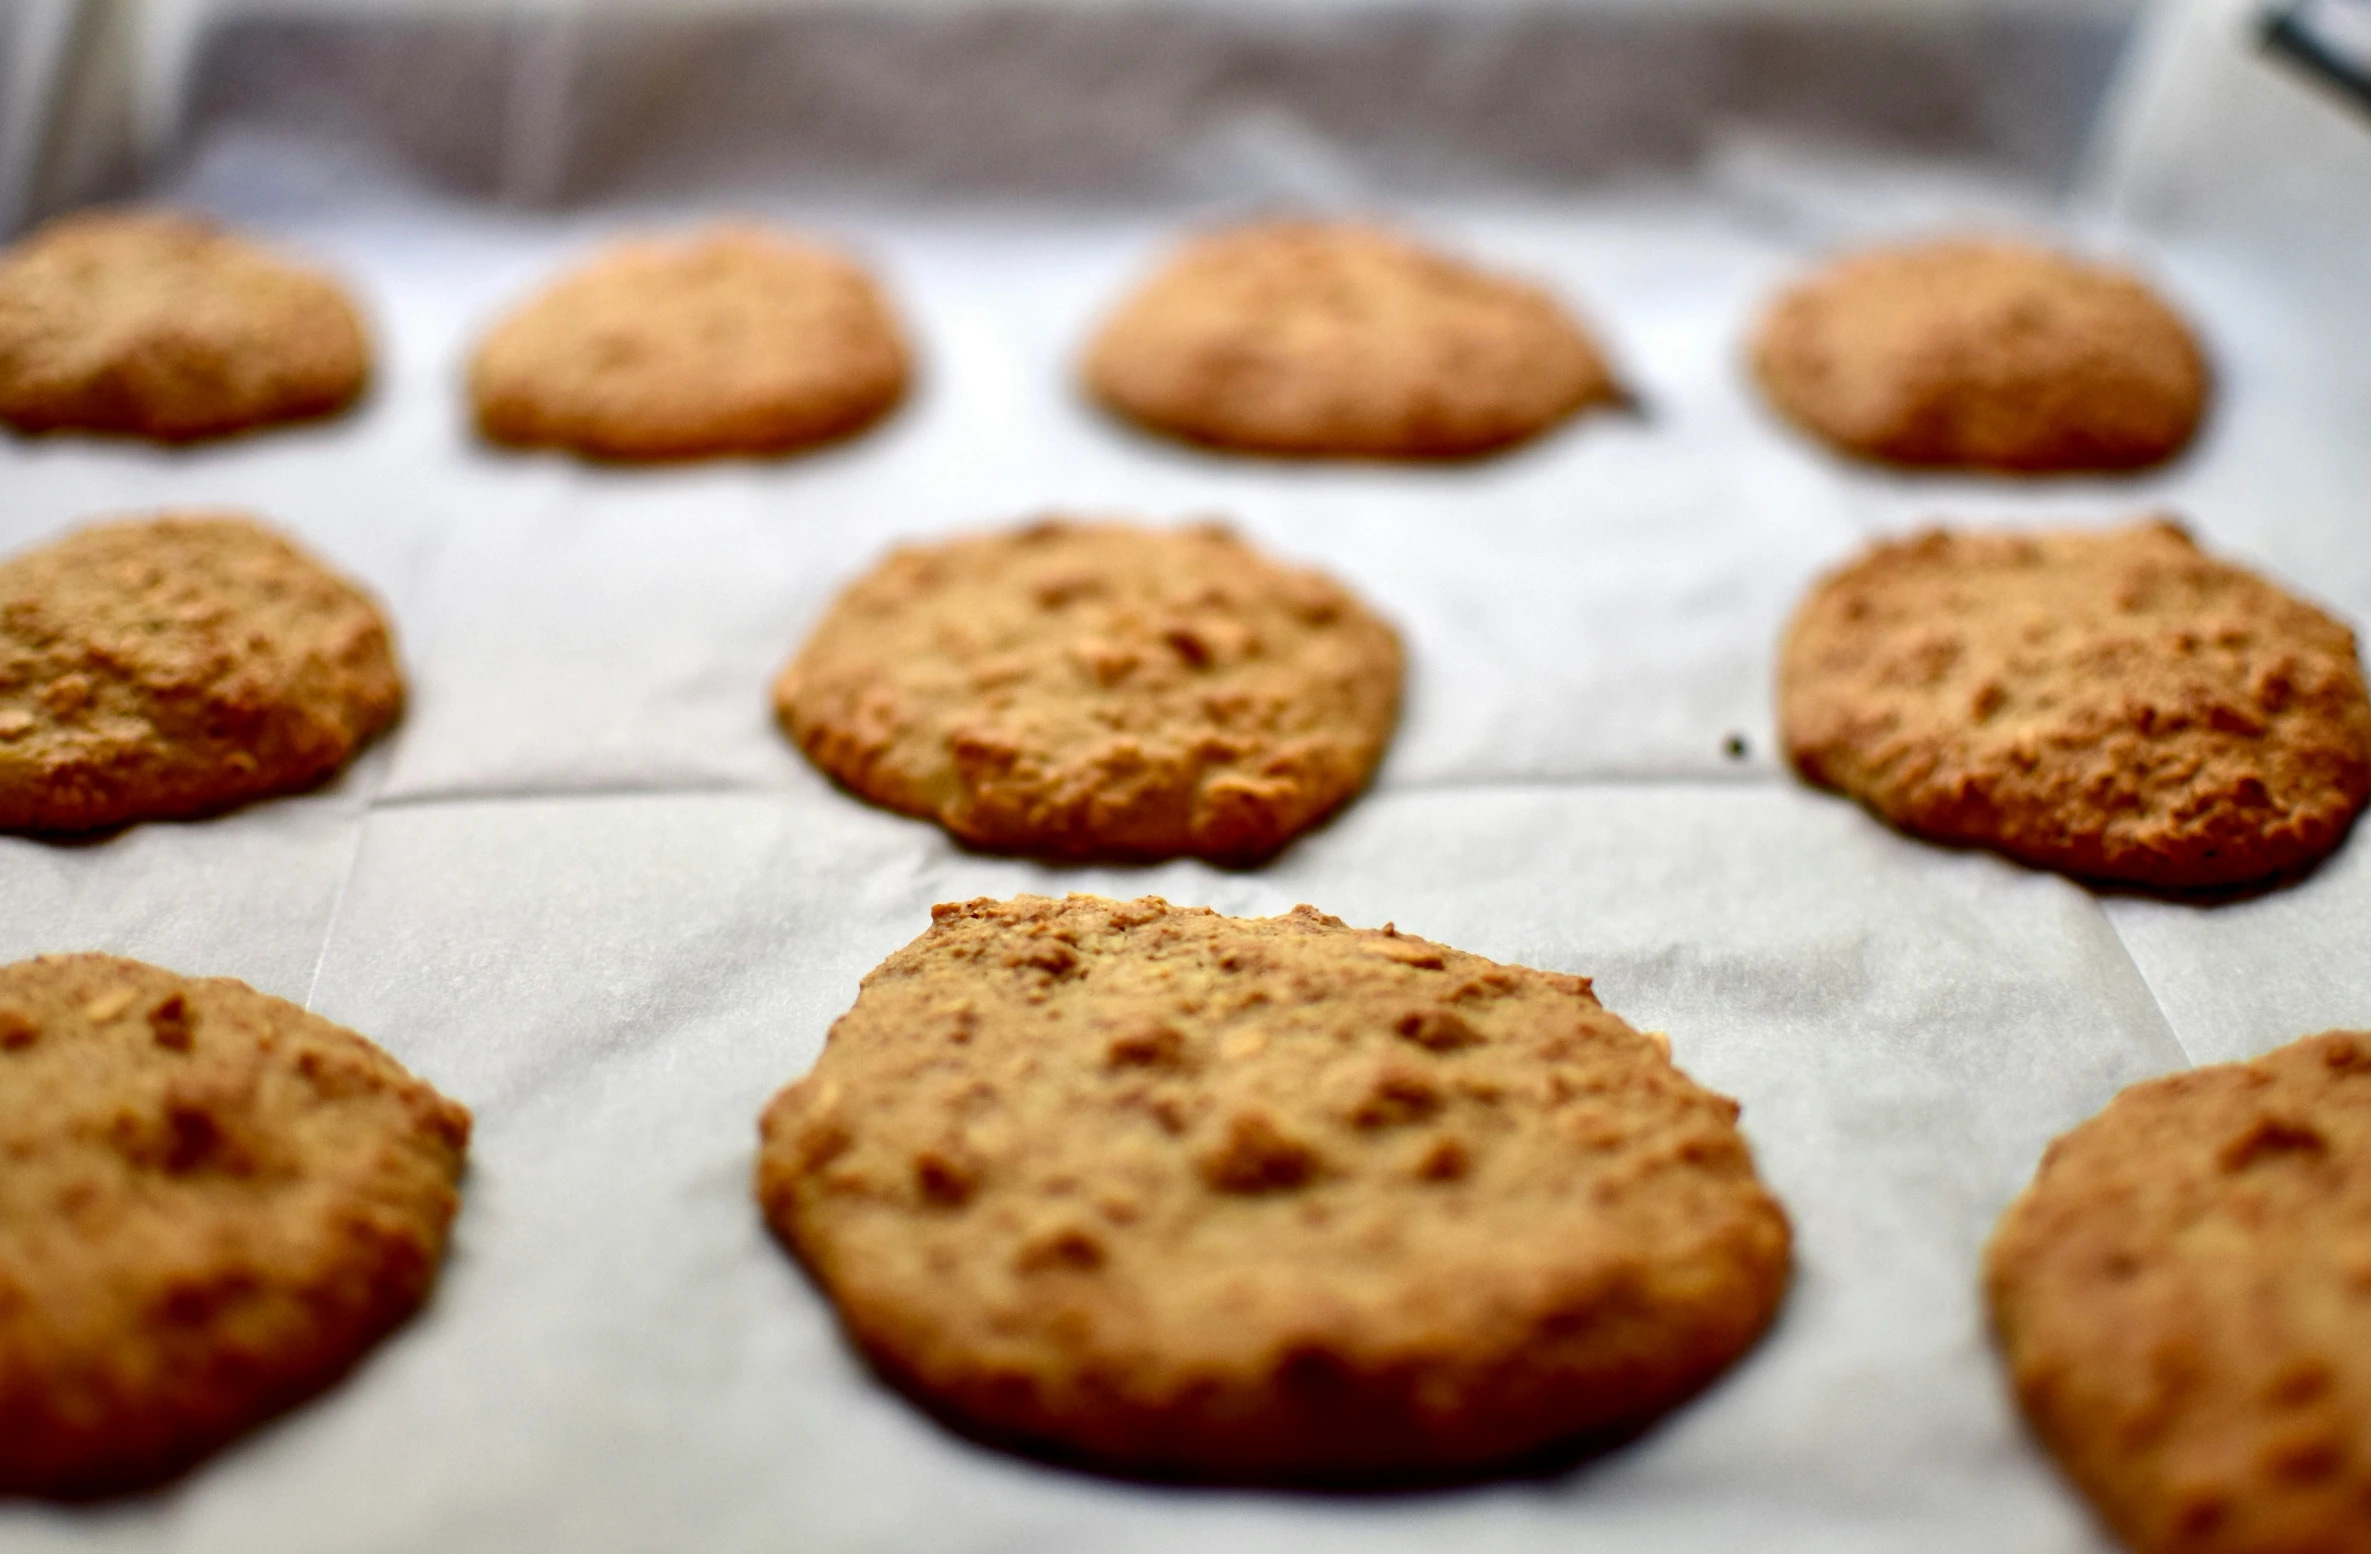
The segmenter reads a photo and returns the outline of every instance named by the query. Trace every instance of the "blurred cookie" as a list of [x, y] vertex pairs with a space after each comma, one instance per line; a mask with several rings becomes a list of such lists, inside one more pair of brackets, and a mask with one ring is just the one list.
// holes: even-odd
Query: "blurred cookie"
[[2033, 1182], [2002, 1218], [1986, 1257], [1986, 1283], [1996, 1330], [2025, 1412], [2043, 1439], [2123, 1541], [2142, 1554], [2260, 1554], [2371, 1549], [2371, 1033], [2332, 1033], [2299, 1041], [2249, 1063], [2214, 1066], [2134, 1086], [2050, 1147]]
[[1442, 458], [1479, 454], [1527, 439], [1591, 404], [1617, 404], [1624, 398], [1597, 346], [1554, 298], [1538, 287], [1486, 272], [1383, 231], [1344, 223], [1288, 222], [1230, 230], [1191, 241], [1103, 324], [1083, 359], [1086, 388], [1107, 408], [1150, 429], [1219, 448], [1292, 455]]
[[890, 1378], [975, 1428], [1140, 1470], [1265, 1480], [1472, 1469], [1585, 1433], [1641, 1424], [1706, 1384], [1757, 1340], [1788, 1283], [1790, 1231], [1735, 1126], [1737, 1107], [1676, 1070], [1664, 1044], [1602, 1009], [1585, 979], [1507, 966], [1393, 931], [1356, 931], [1308, 906], [1269, 920], [1076, 895], [936, 906], [931, 928], [872, 972], [813, 1070], [764, 1111], [756, 1190], [772, 1227], [821, 1283], [852, 1337]]
[[469, 1117], [362, 1037], [232, 979], [187, 979], [135, 961], [89, 954], [41, 958], [0, 968], [0, 1312], [0, 1493], [83, 1494], [149, 1484], [332, 1381], [425, 1299], [440, 1261], [469, 1133]]
[[555, 283], [487, 333], [471, 364], [469, 382], [480, 431], [492, 441], [522, 446], [552, 445], [605, 460], [653, 460], [791, 452], [852, 434], [886, 414], [907, 391], [908, 348], [882, 291], [860, 266], [830, 251], [752, 228], [720, 227], [688, 239], [623, 242]]
[[1896, 464], [2034, 472], [2123, 469], [2160, 463], [2190, 442], [2208, 398], [2210, 373], [2184, 320], [2143, 283], [2123, 271], [2019, 243], [1957, 240], [1873, 250], [1839, 259], [1782, 295], [1764, 316], [1752, 348], [1755, 371], [1774, 405], [1799, 426], [1844, 452]]
[[2174, 888], [2238, 885], [2305, 865], [2337, 847], [2371, 791], [2371, 709], [2352, 631], [2335, 619], [2242, 568], [2206, 556], [2175, 523], [2157, 520], [2099, 532], [1957, 533], [1939, 530], [1879, 545], [1818, 583], [1797, 613], [1783, 645], [1779, 689], [1781, 738], [1805, 779], [1846, 792], [1904, 830], [1940, 841], [1987, 846], [2027, 862], [2088, 878]]
[[136, 210], [100, 212], [59, 218], [0, 254], [0, 419], [28, 433], [70, 429], [134, 434], [171, 442], [217, 436], [341, 411], [357, 397], [369, 373], [369, 346], [357, 309], [337, 283], [188, 217]]
[[213, 812], [253, 798], [310, 787], [343, 766], [361, 745], [394, 720], [404, 695], [386, 624], [368, 597], [291, 543], [245, 517], [231, 514], [174, 514], [98, 524], [0, 563], [0, 830], [69, 831]]
[[972, 846], [1055, 857], [1193, 855], [1226, 861], [1262, 858], [1336, 809], [1366, 783], [1395, 724], [1404, 669], [1393, 630], [1323, 573], [1277, 565], [1219, 525], [1167, 529], [1049, 520], [1016, 530], [901, 548], [843, 592], [775, 684], [775, 707], [786, 730], [824, 771], [864, 798], [938, 823]]

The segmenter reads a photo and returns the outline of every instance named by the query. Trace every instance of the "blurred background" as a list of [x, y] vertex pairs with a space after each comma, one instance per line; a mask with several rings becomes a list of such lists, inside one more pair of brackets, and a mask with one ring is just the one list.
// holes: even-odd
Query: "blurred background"
[[1543, 190], [1705, 168], [1745, 143], [1872, 144], [1984, 166], [2151, 222], [2310, 249], [2371, 219], [2371, 140], [2354, 71], [2371, 70], [2371, 4], [2359, 0], [1476, 0], [700, 0], [6, 0], [0, 9], [0, 227], [181, 176], [226, 143], [294, 135], [369, 172], [461, 196], [548, 207], [700, 186], [856, 187], [897, 194], [1166, 201], [1219, 189], [1316, 204], [1492, 188]]

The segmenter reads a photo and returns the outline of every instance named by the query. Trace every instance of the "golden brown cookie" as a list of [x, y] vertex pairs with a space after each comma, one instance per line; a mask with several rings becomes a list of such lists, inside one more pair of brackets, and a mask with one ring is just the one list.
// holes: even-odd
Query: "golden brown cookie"
[[971, 846], [1057, 857], [1192, 855], [1243, 862], [1266, 856], [1346, 802], [1366, 783], [1395, 724], [1404, 672], [1394, 632], [1326, 575], [1273, 563], [1220, 525], [1168, 529], [1048, 520], [1015, 530], [901, 548], [843, 593], [775, 684], [775, 706], [785, 729], [823, 770], [865, 799], [937, 822]]
[[261, 1419], [327, 1386], [426, 1298], [442, 1256], [471, 1119], [361, 1036], [232, 979], [188, 979], [136, 961], [84, 953], [0, 967], [0, 1493], [81, 1494], [141, 1485], [173, 1472]]
[[210, 437], [338, 412], [357, 398], [369, 373], [369, 346], [356, 306], [335, 282], [187, 217], [147, 211], [108, 211], [58, 218], [0, 255], [0, 419], [28, 433], [67, 429], [125, 433], [172, 441]]
[[551, 445], [603, 459], [654, 460], [790, 452], [852, 434], [886, 414], [906, 393], [909, 352], [888, 302], [866, 271], [837, 253], [752, 228], [722, 226], [688, 239], [623, 242], [557, 282], [496, 326], [478, 347], [468, 375], [479, 428], [492, 441], [521, 446]]
[[2035, 472], [2126, 469], [2162, 462], [2186, 446], [2200, 421], [2209, 393], [2208, 365], [2185, 322], [2145, 284], [2123, 271], [2021, 243], [1956, 240], [1872, 250], [1838, 260], [1782, 295], [1765, 315], [1753, 344], [1753, 367], [1775, 407], [1805, 430], [1846, 453], [1897, 464]]
[[2345, 1554], [2371, 1548], [2371, 1034], [2334, 1032], [2296, 1042], [2249, 1063], [2219, 1065], [2136, 1085], [2051, 1146], [2034, 1181], [2003, 1217], [1987, 1253], [1986, 1282], [1996, 1329], [2027, 1416], [2068, 1472], [2124, 1541], [2141, 1554]]
[[1904, 830], [1948, 843], [1979, 845], [2071, 875], [2164, 888], [2213, 887], [2256, 881], [2312, 862], [2338, 846], [2371, 790], [2371, 710], [2352, 632], [2342, 623], [2246, 570], [2203, 554], [2176, 523], [2159, 519], [2101, 532], [1957, 533], [1939, 530], [1879, 545], [1819, 582], [1798, 611], [1783, 646], [1779, 690], [1781, 734], [1795, 767], [1811, 782], [1844, 791]]
[[1286, 222], [1225, 231], [1190, 242], [1104, 323], [1082, 361], [1085, 385], [1105, 407], [1150, 429], [1219, 448], [1290, 455], [1438, 458], [1478, 455], [1528, 438], [1593, 404], [1618, 404], [1625, 398], [1595, 343], [1553, 297], [1534, 285], [1488, 273], [1384, 231], [1347, 223]]
[[1407, 935], [1354, 929], [1307, 906], [1269, 920], [1077, 895], [939, 905], [930, 929], [872, 972], [811, 1073], [765, 1109], [756, 1189], [771, 1225], [823, 1286], [851, 1336], [889, 1377], [974, 1428], [1141, 1470], [1259, 1480], [1472, 1469], [1582, 1434], [1640, 1424], [1704, 1386], [1756, 1341], [1789, 1279], [1789, 1224], [1756, 1176], [1731, 1103], [1674, 1068], [1664, 1044], [1602, 1009], [1585, 979], [1497, 963]]
[[291, 543], [241, 515], [181, 514], [97, 524], [0, 564], [0, 830], [69, 831], [198, 814], [319, 783], [396, 717], [404, 694], [386, 624], [367, 596]]

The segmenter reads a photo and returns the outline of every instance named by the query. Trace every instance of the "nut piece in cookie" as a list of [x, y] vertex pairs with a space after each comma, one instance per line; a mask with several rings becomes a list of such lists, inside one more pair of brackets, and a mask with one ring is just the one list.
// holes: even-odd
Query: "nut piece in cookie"
[[90, 430], [182, 442], [335, 413], [356, 399], [369, 375], [369, 344], [356, 306], [336, 283], [188, 217], [145, 211], [109, 211], [59, 218], [0, 254], [0, 419], [22, 431]]
[[2027, 1418], [2111, 1527], [2139, 1554], [2278, 1554], [2371, 1549], [2371, 1034], [2334, 1032], [2298, 1041], [2251, 1062], [2213, 1066], [2135, 1085], [2050, 1147], [2033, 1182], [2003, 1216], [1987, 1252], [1985, 1278], [1995, 1329]]
[[231, 979], [188, 979], [136, 961], [83, 953], [0, 967], [0, 1412], [0, 1494], [82, 1495], [147, 1485], [180, 1469], [250, 1426], [330, 1384], [425, 1300], [441, 1260], [470, 1129], [470, 1117], [361, 1036]]
[[1752, 345], [1753, 369], [1774, 406], [1804, 430], [1846, 453], [1899, 465], [2043, 472], [2128, 469], [2163, 462], [2190, 442], [2209, 396], [2209, 367], [2187, 324], [2145, 284], [2123, 271], [2022, 243], [1951, 239], [1873, 250], [1839, 259], [1780, 296], [1764, 316]]
[[1023, 528], [898, 549], [841, 595], [776, 682], [773, 699], [783, 727], [820, 768], [864, 799], [936, 821], [970, 846], [1057, 858], [1197, 856], [1230, 862], [1262, 859], [1342, 805], [1368, 781], [1396, 721], [1404, 672], [1394, 631], [1328, 576], [1275, 563], [1217, 524], [1170, 529], [1046, 519]]
[[753, 228], [727, 226], [684, 239], [624, 241], [558, 281], [489, 331], [472, 360], [468, 380], [479, 429], [491, 441], [518, 446], [555, 446], [594, 458], [635, 461], [792, 452], [853, 434], [885, 415], [907, 391], [910, 353], [889, 304], [872, 278], [854, 262], [823, 248]]
[[1107, 409], [1152, 430], [1218, 448], [1269, 454], [1421, 459], [1473, 456], [1528, 439], [1589, 406], [1621, 404], [1625, 398], [1596, 343], [1543, 288], [1487, 272], [1384, 231], [1346, 223], [1284, 222], [1228, 230], [1191, 241], [1117, 309], [1092, 339], [1081, 366], [1086, 389]]
[[0, 831], [74, 831], [207, 813], [270, 794], [300, 790], [326, 779], [397, 715], [404, 694], [386, 623], [368, 597], [291, 543], [243, 516], [223, 514], [171, 514], [97, 524], [0, 563]]
[[1585, 979], [1497, 963], [1393, 930], [1357, 931], [1307, 906], [1268, 920], [1076, 895], [939, 905], [929, 931], [873, 970], [811, 1071], [764, 1111], [755, 1189], [770, 1224], [834, 1302], [847, 1331], [889, 1379], [973, 1429], [1137, 1471], [1264, 1481], [1473, 1471], [1586, 1434], [1641, 1425], [1707, 1384], [1756, 1342], [1788, 1283], [1791, 1233], [1735, 1126], [1738, 1107], [1675, 1069], [1663, 1044], [1602, 1009]]
[[2243, 885], [2308, 865], [2339, 846], [2371, 790], [2371, 709], [2352, 631], [2329, 615], [2242, 568], [2205, 555], [2175, 523], [2158, 519], [2108, 531], [1986, 533], [1938, 531], [1880, 544], [1818, 583], [1796, 614], [1782, 648], [1779, 684], [1781, 739], [1805, 779], [1849, 794], [1903, 830], [1938, 841], [1989, 847], [2026, 862], [2085, 878], [2175, 889]]

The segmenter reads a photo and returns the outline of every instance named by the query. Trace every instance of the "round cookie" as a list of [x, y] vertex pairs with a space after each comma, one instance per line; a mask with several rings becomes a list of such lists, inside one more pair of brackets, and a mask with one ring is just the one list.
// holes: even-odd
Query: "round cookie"
[[62, 217], [0, 254], [0, 419], [27, 433], [71, 429], [133, 434], [170, 442], [206, 438], [335, 413], [357, 398], [369, 373], [369, 345], [355, 305], [336, 283], [190, 218], [148, 211], [111, 211]]
[[1230, 230], [1191, 241], [1103, 324], [1083, 358], [1085, 386], [1107, 409], [1153, 430], [1219, 448], [1271, 454], [1421, 459], [1471, 456], [1530, 438], [1589, 405], [1622, 403], [1624, 396], [1596, 345], [1556, 300], [1539, 287], [1491, 274], [1378, 229], [1342, 223], [1288, 222]]
[[774, 685], [781, 723], [823, 771], [869, 801], [936, 821], [971, 846], [1062, 858], [1194, 856], [1240, 862], [1265, 857], [1348, 801], [1367, 781], [1395, 724], [1404, 672], [1393, 630], [1322, 573], [1277, 565], [1218, 524], [1168, 529], [1048, 520], [1024, 528], [899, 549], [840, 596]]
[[2133, 1086], [2049, 1148], [2034, 1181], [2003, 1217], [1988, 1249], [1985, 1280], [1996, 1330], [2028, 1419], [2107, 1522], [2139, 1554], [2289, 1554], [2371, 1548], [2371, 1034], [2334, 1032], [2296, 1042], [2251, 1062], [2209, 1067]]
[[1585, 979], [1507, 966], [1393, 931], [1356, 931], [1308, 906], [1269, 920], [1076, 895], [938, 905], [930, 930], [873, 970], [810, 1072], [764, 1111], [756, 1190], [770, 1224], [832, 1299], [848, 1332], [888, 1377], [973, 1428], [1142, 1471], [1256, 1480], [1465, 1471], [1591, 1432], [1641, 1424], [1705, 1385], [1752, 1345], [1774, 1315], [1788, 1279], [1791, 1233], [1734, 1124], [1738, 1108], [1676, 1070], [1664, 1045], [1602, 1009]]
[[97, 524], [0, 564], [0, 831], [72, 831], [212, 812], [264, 795], [308, 788], [337, 770], [399, 712], [403, 693], [386, 623], [366, 595], [286, 540], [237, 514], [183, 514]]
[[1785, 293], [1768, 309], [1752, 345], [1754, 369], [1771, 403], [1798, 426], [1845, 453], [1901, 465], [2039, 472], [2126, 469], [2163, 462], [2190, 442], [2209, 396], [2205, 358], [2183, 320], [2142, 282], [2120, 270], [2019, 243], [1957, 239], [1873, 250], [1838, 260]]
[[861, 267], [833, 252], [751, 228], [721, 227], [681, 241], [623, 242], [551, 286], [488, 332], [470, 365], [469, 384], [479, 428], [489, 440], [519, 446], [555, 446], [604, 460], [656, 460], [795, 451], [852, 434], [886, 414], [907, 391], [910, 355], [888, 301]]
[[1843, 791], [1904, 830], [1942, 842], [1977, 845], [2076, 876], [2162, 888], [2229, 887], [2308, 865], [2339, 845], [2371, 790], [2371, 707], [2350, 629], [2250, 572], [2204, 555], [2174, 522], [2156, 520], [2100, 532], [1930, 533], [1880, 544], [1815, 586], [1797, 613], [1781, 650], [1779, 732], [1796, 767], [1808, 781]]
[[442, 1256], [471, 1119], [361, 1036], [231, 979], [188, 979], [135, 961], [84, 953], [0, 967], [0, 1314], [0, 1494], [80, 1495], [150, 1484], [335, 1379], [425, 1299]]

